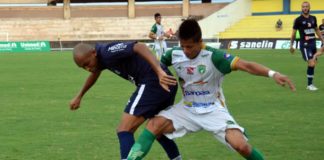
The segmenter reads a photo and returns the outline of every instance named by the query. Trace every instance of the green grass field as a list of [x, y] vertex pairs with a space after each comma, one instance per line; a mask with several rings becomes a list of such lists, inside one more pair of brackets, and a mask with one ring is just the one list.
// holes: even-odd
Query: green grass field
[[[70, 52], [52, 52], [50, 53], [34, 53], [0, 54], [0, 160], [114, 160], [119, 159], [119, 146], [115, 130], [118, 124], [121, 114], [128, 99], [135, 87], [127, 81], [123, 80], [106, 70], [97, 83], [87, 94], [84, 98], [80, 109], [73, 112], [69, 110], [68, 103], [80, 89], [89, 73], [76, 67], [74, 63]], [[270, 67], [287, 75], [293, 80], [297, 88], [296, 93], [275, 84], [273, 79], [253, 76], [242, 72], [233, 72], [226, 77], [223, 86], [229, 109], [238, 123], [246, 129], [250, 139], [250, 143], [262, 151], [267, 160], [321, 160], [324, 156], [324, 70], [324, 65], [321, 58], [316, 70], [315, 85], [321, 89], [315, 92], [306, 91], [306, 63], [302, 61], [300, 54], [290, 55], [287, 50], [233, 50], [232, 53], [244, 59], [258, 62]], [[176, 139], [184, 160], [235, 160], [242, 159], [238, 154], [229, 150], [215, 139], [209, 132], [200, 132]], [[168, 159], [159, 144], [155, 143], [147, 159], [152, 160]], [[141, 132], [142, 128], [136, 134]]]

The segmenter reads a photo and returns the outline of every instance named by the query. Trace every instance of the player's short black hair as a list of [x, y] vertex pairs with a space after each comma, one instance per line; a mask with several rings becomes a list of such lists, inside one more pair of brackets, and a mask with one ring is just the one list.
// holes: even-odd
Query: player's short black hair
[[160, 17], [162, 15], [159, 13], [155, 13], [154, 16], [154, 18]]
[[197, 21], [193, 19], [188, 19], [183, 21], [179, 28], [179, 32], [178, 35], [179, 39], [186, 40], [193, 39], [194, 42], [199, 42], [201, 40], [202, 36], [201, 28], [200, 27]]

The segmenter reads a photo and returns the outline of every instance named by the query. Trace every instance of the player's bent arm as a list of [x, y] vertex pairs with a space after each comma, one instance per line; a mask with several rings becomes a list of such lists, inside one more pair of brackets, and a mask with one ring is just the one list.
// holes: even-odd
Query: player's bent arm
[[80, 106], [81, 100], [83, 96], [91, 87], [96, 81], [100, 75], [101, 71], [97, 70], [99, 71], [91, 72], [91, 73], [87, 79], [81, 90], [70, 102], [70, 109], [73, 110], [77, 110]]
[[313, 55], [313, 60], [317, 60], [315, 59], [317, 58], [321, 55], [323, 54], [324, 50], [324, 46], [322, 47], [321, 47], [319, 51], [318, 50], [314, 56]]
[[94, 72], [90, 72], [90, 74], [86, 80], [86, 81], [83, 86], [80, 92], [79, 91], [78, 97], [82, 98], [85, 93], [94, 85], [101, 73], [101, 70], [98, 70]]
[[155, 33], [151, 32], [149, 34], [149, 38], [153, 39], [153, 40], [158, 38]]
[[169, 85], [176, 85], [176, 79], [172, 76], [167, 75], [162, 68], [161, 69], [160, 63], [153, 55], [149, 49], [145, 44], [141, 43], [136, 43], [133, 48], [134, 52], [138, 54], [142, 57], [147, 61], [158, 76], [160, 81], [161, 86], [166, 90], [169, 91], [168, 86]]
[[324, 42], [324, 38], [321, 33], [319, 29], [320, 28], [315, 28], [315, 31], [317, 35], [322, 42], [323, 44]]

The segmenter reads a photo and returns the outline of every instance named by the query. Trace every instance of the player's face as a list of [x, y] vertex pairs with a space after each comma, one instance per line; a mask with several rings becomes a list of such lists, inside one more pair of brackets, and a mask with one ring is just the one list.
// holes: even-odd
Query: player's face
[[180, 39], [180, 44], [186, 56], [190, 59], [192, 59], [196, 57], [199, 53], [202, 47], [202, 40], [198, 41], [200, 42], [195, 42], [193, 39], [183, 40]]
[[80, 63], [80, 65], [79, 66], [84, 69], [90, 72], [95, 72], [98, 68], [98, 64], [96, 56], [96, 52], [92, 52], [90, 53], [89, 53], [81, 58]]
[[163, 17], [159, 16], [155, 18], [155, 20], [157, 24], [161, 24], [161, 20], [162, 18]]
[[308, 2], [304, 2], [302, 5], [302, 13], [306, 15], [308, 15], [310, 11], [310, 4]]

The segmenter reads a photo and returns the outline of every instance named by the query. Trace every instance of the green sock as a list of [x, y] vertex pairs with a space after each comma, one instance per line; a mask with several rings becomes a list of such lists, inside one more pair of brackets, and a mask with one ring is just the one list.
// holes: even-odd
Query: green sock
[[263, 156], [262, 155], [259, 151], [254, 148], [252, 148], [252, 150], [251, 154], [247, 157], [246, 156], [246, 160], [264, 160]]
[[132, 147], [130, 152], [129, 152], [127, 160], [140, 160], [145, 157], [145, 156], [149, 151], [156, 137], [155, 136], [155, 135], [145, 128], [139, 137], [137, 141]]

